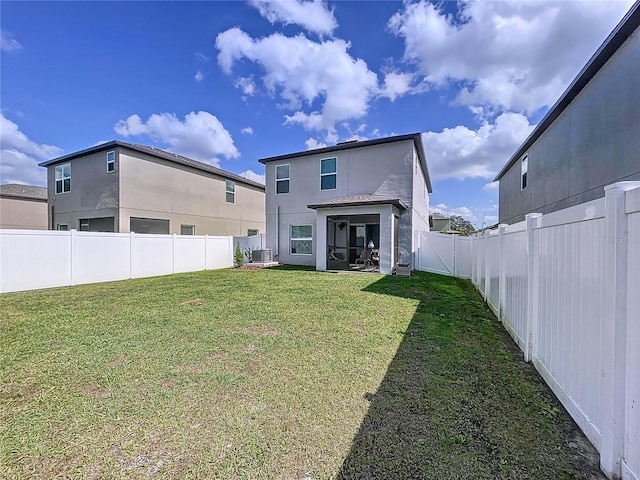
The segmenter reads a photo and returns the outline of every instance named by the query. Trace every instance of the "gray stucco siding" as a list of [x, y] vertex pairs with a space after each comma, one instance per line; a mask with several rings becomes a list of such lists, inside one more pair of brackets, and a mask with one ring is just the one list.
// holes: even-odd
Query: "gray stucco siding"
[[119, 160], [118, 149], [116, 149], [116, 167], [114, 172], [107, 172], [107, 152], [103, 151], [94, 153], [82, 158], [73, 159], [68, 162], [63, 162], [59, 164], [71, 163], [71, 191], [63, 193], [56, 193], [55, 186], [55, 165], [49, 166], [47, 170], [48, 180], [48, 192], [49, 206], [54, 208], [53, 227], [57, 224], [65, 224], [72, 228], [79, 228], [78, 220], [82, 218], [117, 216], [119, 201]]
[[[320, 203], [328, 200], [360, 194], [369, 194], [397, 198], [409, 209], [399, 217], [399, 251], [405, 261], [413, 261], [411, 253], [413, 237], [412, 216], [414, 181], [413, 171], [415, 158], [417, 154], [412, 140], [360, 147], [332, 152], [285, 159], [266, 163], [266, 200], [267, 246], [275, 251], [277, 242], [278, 262], [303, 265], [316, 265], [315, 253], [320, 243], [324, 246], [327, 237], [318, 238], [317, 214], [315, 210], [308, 209], [307, 205]], [[301, 224], [313, 224], [313, 254], [310, 259], [305, 255], [290, 255], [289, 250], [289, 226]], [[336, 189], [320, 190], [320, 162], [326, 158], [336, 158]], [[275, 175], [276, 165], [290, 165], [289, 171], [290, 179], [288, 194], [276, 194], [276, 180]], [[276, 236], [276, 225], [280, 225]]]

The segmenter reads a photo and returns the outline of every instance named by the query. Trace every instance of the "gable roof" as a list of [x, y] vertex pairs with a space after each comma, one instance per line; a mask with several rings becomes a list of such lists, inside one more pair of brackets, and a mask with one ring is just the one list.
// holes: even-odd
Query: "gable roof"
[[588, 83], [615, 53], [618, 49], [633, 33], [640, 25], [640, 0], [637, 0], [624, 17], [599, 48], [558, 100], [547, 113], [494, 179], [494, 181], [500, 180], [506, 173], [526, 152], [533, 144], [572, 102]]
[[429, 193], [432, 193], [432, 189], [421, 133], [413, 133], [411, 134], [399, 135], [370, 140], [343, 142], [332, 146], [316, 149], [263, 158], [258, 160], [260, 163], [265, 164], [270, 162], [286, 160], [315, 155], [322, 155], [335, 152], [352, 149], [398, 142], [410, 140], [414, 142], [419, 159], [423, 172]]
[[47, 201], [47, 187], [43, 187], [17, 184], [6, 184], [4, 185], [0, 185], [0, 196], [5, 197], [9, 197], [23, 199], [42, 201]]
[[265, 190], [264, 185], [241, 176], [199, 161], [177, 154], [153, 147], [114, 140], [96, 146], [40, 163], [39, 166], [46, 167], [98, 152], [119, 147], [125, 148], [150, 155], [174, 163], [191, 167], [198, 170], [218, 175], [225, 178], [256, 187]]
[[406, 210], [407, 208], [398, 198], [386, 197], [377, 195], [361, 194], [351, 196], [332, 199], [314, 204], [307, 205], [308, 208], [313, 209], [325, 208], [346, 207], [355, 206], [378, 205], [391, 204], [396, 206], [402, 210]]

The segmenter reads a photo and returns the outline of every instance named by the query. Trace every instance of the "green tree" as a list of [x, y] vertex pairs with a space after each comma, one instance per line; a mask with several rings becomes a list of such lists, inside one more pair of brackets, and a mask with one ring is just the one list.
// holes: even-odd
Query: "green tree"
[[453, 215], [450, 217], [451, 225], [451, 229], [461, 233], [461, 235], [466, 236], [473, 234], [477, 230], [470, 222], [459, 215]]
[[237, 267], [238, 266], [242, 266], [244, 263], [244, 255], [241, 249], [239, 241], [236, 245], [235, 253], [234, 254], [234, 259]]

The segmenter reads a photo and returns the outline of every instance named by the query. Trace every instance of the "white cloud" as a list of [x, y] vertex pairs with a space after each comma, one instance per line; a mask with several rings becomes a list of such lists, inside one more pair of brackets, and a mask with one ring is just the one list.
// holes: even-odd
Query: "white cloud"
[[499, 188], [499, 182], [495, 181], [497, 182], [492, 182], [488, 183], [483, 186], [483, 190], [487, 192], [498, 192]]
[[198, 70], [194, 77], [197, 83], [201, 82], [205, 77], [205, 75], [199, 70]]
[[132, 115], [125, 120], [121, 120], [114, 126], [114, 130], [119, 134], [125, 137], [138, 136], [147, 136], [166, 145], [169, 150], [214, 165], [219, 165], [218, 156], [222, 155], [226, 158], [236, 158], [240, 156], [230, 134], [216, 117], [208, 112], [201, 111], [188, 113], [183, 121], [179, 120], [173, 113], [152, 114], [145, 123], [138, 115]]
[[457, 100], [461, 104], [473, 106], [486, 105], [498, 110], [512, 110], [531, 114], [542, 107], [552, 105], [613, 28], [633, 1], [495, 1], [474, 1], [462, 3], [462, 12], [459, 20], [441, 12], [431, 3], [421, 0], [416, 3], [405, 3], [404, 8], [389, 20], [389, 29], [405, 41], [405, 60], [418, 66], [419, 71], [429, 84], [441, 86], [454, 82], [462, 82]]
[[405, 73], [389, 72], [385, 74], [384, 83], [381, 93], [381, 96], [388, 97], [393, 101], [398, 97], [411, 91], [412, 87], [411, 85], [415, 74], [409, 73]]
[[235, 82], [235, 86], [241, 89], [245, 95], [250, 96], [255, 95], [256, 87], [252, 77], [241, 77]]
[[241, 130], [241, 133], [249, 135], [253, 135], [254, 132], [253, 131], [252, 127], [248, 126], [250, 127], [246, 127]]
[[264, 185], [265, 183], [265, 175], [263, 174], [259, 174], [251, 170], [242, 171], [239, 175], [253, 181], [260, 183]]
[[265, 18], [272, 24], [279, 22], [285, 24], [296, 24], [307, 30], [321, 35], [326, 34], [331, 34], [338, 25], [336, 20], [333, 14], [333, 10], [329, 10], [323, 1], [315, 0], [249, 0], [251, 5], [257, 8], [261, 15]]
[[11, 34], [5, 33], [4, 31], [0, 31], [0, 50], [7, 52], [12, 52], [22, 50], [23, 46], [14, 38], [13, 38]]
[[[288, 109], [297, 111], [285, 117], [285, 123], [298, 124], [309, 130], [326, 131], [326, 141], [335, 136], [335, 125], [342, 121], [361, 118], [366, 115], [369, 101], [379, 92], [377, 75], [369, 70], [364, 60], [352, 58], [348, 53], [350, 44], [340, 39], [320, 42], [314, 42], [301, 35], [290, 37], [277, 33], [264, 38], [254, 39], [238, 28], [233, 28], [218, 35], [215, 46], [219, 50], [218, 61], [223, 71], [230, 74], [235, 62], [246, 59], [259, 64], [264, 72], [263, 81], [269, 93], [284, 100]], [[309, 111], [313, 102], [321, 102], [321, 111]]]
[[328, 147], [325, 143], [320, 142], [314, 138], [310, 138], [305, 141], [305, 145], [307, 149], [307, 150], [311, 150]]
[[56, 146], [38, 143], [30, 139], [19, 129], [18, 125], [13, 122], [0, 113], [0, 156], [2, 160], [0, 164], [0, 183], [16, 183], [38, 185], [46, 185], [46, 169], [38, 166], [39, 162], [45, 161], [60, 156], [63, 150]]
[[447, 128], [440, 132], [428, 132], [423, 134], [424, 147], [431, 176], [434, 181], [450, 178], [466, 178], [470, 177], [493, 178], [511, 156], [534, 127], [524, 115], [516, 113], [502, 113], [492, 122], [485, 122], [477, 131], [461, 125], [451, 128]]

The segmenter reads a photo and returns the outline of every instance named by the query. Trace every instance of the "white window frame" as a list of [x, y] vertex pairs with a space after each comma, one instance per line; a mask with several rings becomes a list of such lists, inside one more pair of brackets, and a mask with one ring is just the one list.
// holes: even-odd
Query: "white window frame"
[[[289, 194], [290, 190], [290, 164], [281, 164], [275, 166], [275, 191], [277, 195], [282, 195]], [[280, 167], [284, 167], [284, 166], [288, 167], [288, 177], [278, 178], [278, 168]], [[287, 191], [285, 192], [278, 192], [278, 183], [281, 182], [286, 182], [284, 181], [288, 182], [287, 185]]]
[[[183, 235], [191, 236], [195, 235], [195, 225], [189, 224], [181, 224], [180, 229], [180, 234]], [[190, 229], [190, 233], [184, 233], [184, 229]]]
[[[61, 165], [56, 165], [54, 169], [55, 191], [56, 194], [60, 194], [67, 193], [71, 191], [71, 163], [66, 163]], [[68, 165], [68, 175], [65, 175], [65, 169]], [[66, 180], [68, 180], [68, 188], [65, 188]], [[58, 189], [58, 185], [60, 185], [60, 189]]]
[[111, 151], [107, 152], [107, 173], [111, 173], [115, 172], [115, 151]]
[[258, 236], [259, 234], [259, 230], [257, 229], [248, 229], [247, 232], [247, 236]]
[[[229, 180], [225, 180], [225, 197], [226, 203], [233, 204], [235, 204], [235, 189], [236, 185], [234, 181]], [[231, 201], [228, 199], [231, 198]]]
[[[337, 171], [338, 161], [337, 157], [331, 157], [325, 158], [320, 160], [320, 190], [323, 191], [329, 190], [333, 190], [337, 189]], [[331, 172], [322, 173], [322, 163], [327, 160], [334, 160], [335, 164], [335, 171]], [[323, 177], [327, 177], [330, 176], [335, 176], [335, 186], [332, 188], [322, 188], [322, 181]]]
[[521, 160], [520, 164], [521, 166], [521, 178], [520, 176], [521, 184], [521, 191], [525, 190], [528, 186], [528, 155], [525, 155]]
[[[313, 224], [300, 224], [298, 225], [289, 225], [289, 234], [290, 239], [289, 244], [289, 251], [290, 255], [298, 255], [309, 256], [313, 255]], [[311, 241], [311, 252], [307, 253], [301, 253], [293, 252], [293, 241]], [[311, 237], [293, 237], [293, 227], [310, 227], [311, 231]]]

